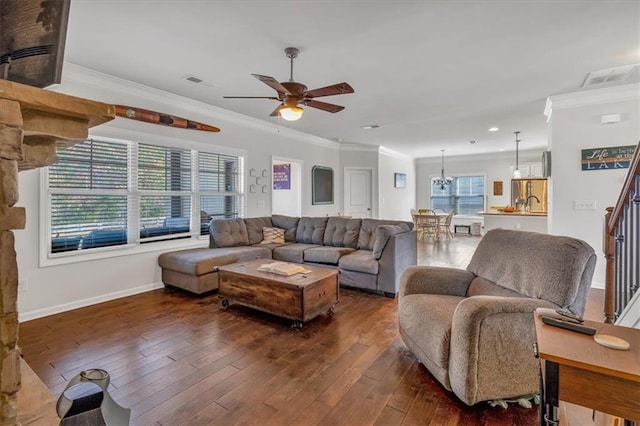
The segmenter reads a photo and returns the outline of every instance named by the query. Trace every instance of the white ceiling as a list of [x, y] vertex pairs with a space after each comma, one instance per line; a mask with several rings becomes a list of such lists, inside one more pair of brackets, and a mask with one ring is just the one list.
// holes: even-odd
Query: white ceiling
[[[252, 1], [158, 0], [154, 1], [72, 0], [65, 61], [96, 70], [332, 140], [379, 145], [416, 157], [439, 156], [442, 148], [449, 155], [481, 153], [515, 149], [513, 130], [521, 131], [521, 150], [547, 146], [546, 124], [543, 112], [547, 96], [579, 90], [589, 72], [640, 63], [640, 1], [587, 0], [543, 1]], [[268, 115], [277, 107], [276, 100], [223, 100], [224, 95], [273, 96], [275, 92], [249, 74], [257, 72], [285, 82], [289, 76], [289, 63], [282, 50], [289, 45], [302, 50], [294, 66], [294, 78], [312, 89], [344, 81], [352, 85], [356, 93], [319, 99], [347, 107], [336, 115], [308, 107], [300, 121], [289, 123]], [[183, 80], [189, 74], [204, 80], [208, 85], [198, 85]], [[373, 131], [360, 129], [369, 123], [381, 126]], [[487, 131], [492, 125], [501, 128], [497, 133]]]

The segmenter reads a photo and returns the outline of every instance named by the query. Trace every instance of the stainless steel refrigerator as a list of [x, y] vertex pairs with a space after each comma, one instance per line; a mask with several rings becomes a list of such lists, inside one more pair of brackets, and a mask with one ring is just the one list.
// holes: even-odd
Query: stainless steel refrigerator
[[525, 179], [512, 179], [511, 184], [511, 205], [515, 207], [517, 212], [538, 213], [547, 213], [548, 209], [548, 183], [546, 178], [527, 178]]

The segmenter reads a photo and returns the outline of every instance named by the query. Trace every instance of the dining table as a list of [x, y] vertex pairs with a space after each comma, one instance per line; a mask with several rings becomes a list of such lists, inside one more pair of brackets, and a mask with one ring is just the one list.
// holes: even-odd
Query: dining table
[[445, 212], [417, 212], [413, 215], [414, 217], [414, 224], [416, 229], [419, 233], [419, 238], [424, 239], [425, 229], [428, 228], [433, 228], [433, 234], [436, 241], [440, 239], [440, 227], [445, 221], [449, 214]]

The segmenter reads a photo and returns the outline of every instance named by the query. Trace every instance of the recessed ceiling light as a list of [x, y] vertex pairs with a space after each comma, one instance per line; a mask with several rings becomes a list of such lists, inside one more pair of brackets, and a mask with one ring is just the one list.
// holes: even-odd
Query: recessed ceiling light
[[494, 132], [499, 130], [499, 128], [494, 126], [495, 127], [492, 127], [488, 129], [490, 132]]
[[478, 142], [475, 140], [471, 140], [470, 139], [469, 144], [475, 144]]
[[501, 151], [505, 151], [505, 149], [504, 148], [501, 148], [497, 151], [503, 152]]
[[373, 124], [369, 125], [365, 125], [360, 128], [367, 130], [372, 129], [379, 128], [380, 126], [376, 124]]

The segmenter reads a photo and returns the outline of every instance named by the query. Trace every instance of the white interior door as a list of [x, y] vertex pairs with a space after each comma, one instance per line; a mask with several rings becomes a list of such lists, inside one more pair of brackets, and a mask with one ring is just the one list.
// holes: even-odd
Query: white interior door
[[345, 211], [344, 215], [356, 218], [368, 218], [372, 217], [372, 170], [365, 168], [345, 168], [344, 173], [345, 179], [344, 181]]
[[[302, 216], [302, 162], [298, 160], [272, 157], [272, 169], [271, 174], [272, 192], [272, 214], [279, 214], [297, 217]], [[278, 177], [275, 176], [278, 172]]]

